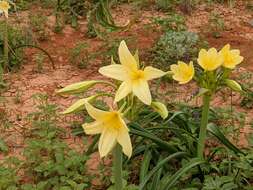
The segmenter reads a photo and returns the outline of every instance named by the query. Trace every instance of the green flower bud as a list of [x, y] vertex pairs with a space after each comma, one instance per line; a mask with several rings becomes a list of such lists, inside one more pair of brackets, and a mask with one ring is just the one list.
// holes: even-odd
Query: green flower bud
[[152, 101], [151, 106], [163, 119], [166, 119], [168, 116], [168, 112], [167, 108], [163, 103], [159, 102], [153, 102]]
[[230, 88], [235, 91], [240, 92], [242, 91], [242, 89], [240, 85], [240, 84], [233, 80], [227, 79], [226, 78], [225, 83], [225, 84]]
[[90, 101], [91, 101], [97, 97], [97, 95], [93, 95], [95, 96], [89, 96], [91, 97], [81, 99], [77, 101], [63, 112], [61, 113], [64, 114], [68, 114], [77, 112], [85, 109], [85, 105], [84, 107], [85, 103], [86, 103]]
[[86, 81], [72, 84], [67, 86], [60, 90], [55, 93], [59, 94], [75, 94], [84, 92], [93, 86], [98, 83], [100, 83], [100, 81], [90, 80], [92, 81]]

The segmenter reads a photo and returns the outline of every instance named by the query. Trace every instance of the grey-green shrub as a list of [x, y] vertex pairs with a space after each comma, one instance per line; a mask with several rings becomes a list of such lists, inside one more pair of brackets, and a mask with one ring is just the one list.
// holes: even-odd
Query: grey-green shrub
[[167, 68], [168, 70], [170, 65], [175, 63], [179, 60], [187, 62], [196, 59], [199, 49], [206, 46], [205, 42], [201, 41], [200, 37], [196, 33], [185, 31], [178, 31], [180, 32], [172, 31], [168, 31], [163, 35], [162, 35], [152, 50], [153, 64], [160, 68], [167, 70]]

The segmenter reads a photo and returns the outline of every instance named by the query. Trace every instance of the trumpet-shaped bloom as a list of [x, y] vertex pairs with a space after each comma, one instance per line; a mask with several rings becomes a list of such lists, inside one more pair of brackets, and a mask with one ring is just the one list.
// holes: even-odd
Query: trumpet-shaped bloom
[[191, 61], [188, 66], [186, 63], [179, 61], [178, 60], [178, 64], [174, 64], [170, 66], [171, 71], [173, 74], [172, 76], [174, 80], [178, 81], [180, 85], [181, 84], [184, 84], [189, 82], [194, 76], [194, 72], [195, 74], [193, 63], [192, 61]]
[[130, 52], [124, 40], [120, 44], [118, 52], [119, 53], [119, 57], [121, 64], [115, 64], [103, 67], [98, 70], [102, 75], [118, 80], [123, 81], [120, 86], [116, 93], [115, 102], [118, 102], [132, 92], [136, 96], [145, 104], [150, 105], [152, 101], [151, 95], [148, 83], [148, 81], [157, 78], [161, 77], [167, 73], [153, 67], [149, 66], [143, 69], [143, 70], [138, 68], [138, 63], [134, 56]]
[[223, 59], [223, 66], [226, 68], [233, 69], [239, 64], [243, 61], [243, 57], [241, 56], [240, 55], [240, 50], [234, 49], [235, 50], [230, 50], [230, 45], [228, 44], [226, 45], [221, 49], [220, 54], [222, 55]]
[[117, 142], [118, 143], [122, 146], [123, 153], [129, 157], [130, 158], [132, 154], [132, 146], [129, 134], [129, 130], [121, 116], [121, 113], [117, 111], [103, 111], [96, 108], [87, 102], [85, 105], [86, 109], [88, 113], [95, 121], [91, 123], [83, 124], [83, 128], [86, 134], [101, 134], [99, 141], [99, 145], [98, 147], [100, 155], [100, 157], [104, 157], [105, 156], [113, 149]]
[[207, 51], [204, 49], [202, 49], [200, 50], [198, 60], [197, 60], [199, 65], [206, 71], [212, 71], [216, 69], [221, 66], [223, 62], [223, 58], [221, 54], [217, 52], [218, 51], [214, 48], [212, 48]]
[[4, 13], [7, 18], [8, 18], [8, 11], [10, 8], [10, 6], [8, 2], [6, 1], [0, 1], [0, 13]]

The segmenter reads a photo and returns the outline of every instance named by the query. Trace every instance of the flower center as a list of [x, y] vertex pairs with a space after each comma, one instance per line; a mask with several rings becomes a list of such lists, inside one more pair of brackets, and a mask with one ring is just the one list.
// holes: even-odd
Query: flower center
[[120, 118], [120, 116], [118, 112], [116, 111], [112, 111], [114, 112], [111, 112], [106, 121], [103, 122], [107, 123], [107, 126], [112, 129], [117, 130], [121, 127]]
[[136, 70], [138, 71], [133, 72], [131, 78], [132, 76], [132, 80], [136, 81], [137, 80], [143, 79], [145, 76], [144, 71], [140, 70]]
[[0, 6], [0, 10], [1, 8], [4, 12], [5, 11], [9, 9], [9, 6], [7, 2], [2, 2]]

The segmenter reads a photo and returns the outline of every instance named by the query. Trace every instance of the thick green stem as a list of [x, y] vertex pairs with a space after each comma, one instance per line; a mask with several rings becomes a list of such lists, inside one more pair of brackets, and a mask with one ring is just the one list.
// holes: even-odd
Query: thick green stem
[[203, 159], [205, 145], [206, 133], [208, 121], [209, 109], [211, 97], [212, 96], [208, 94], [203, 96], [203, 104], [202, 113], [200, 129], [199, 137], [198, 141], [197, 154], [198, 158]]
[[3, 69], [1, 63], [0, 64], [0, 88], [3, 84]]
[[9, 53], [8, 50], [9, 52], [8, 45], [9, 47], [8, 42], [8, 19], [9, 18], [5, 17], [5, 21], [4, 36], [4, 57], [3, 70], [6, 71], [8, 66], [9, 59], [8, 54]]
[[115, 147], [114, 151], [114, 155], [112, 156], [114, 156], [113, 161], [114, 161], [113, 172], [115, 180], [115, 190], [121, 190], [123, 189], [123, 185], [122, 170], [122, 150], [120, 145], [118, 143]]

